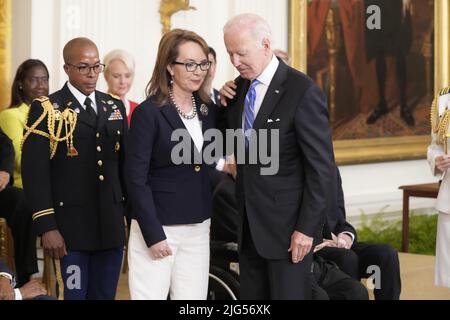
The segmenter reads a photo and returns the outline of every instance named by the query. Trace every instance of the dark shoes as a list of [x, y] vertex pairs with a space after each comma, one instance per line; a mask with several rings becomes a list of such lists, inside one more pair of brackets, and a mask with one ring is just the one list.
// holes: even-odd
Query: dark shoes
[[400, 113], [402, 118], [408, 126], [413, 127], [415, 124], [415, 120], [413, 116], [411, 111], [405, 106], [404, 105], [401, 109], [401, 113]]
[[386, 105], [384, 104], [379, 104], [368, 118], [367, 117], [366, 123], [369, 124], [374, 124], [377, 120], [389, 112]]
[[[388, 107], [384, 104], [379, 104], [376, 108], [370, 115], [367, 119], [366, 122], [368, 124], [374, 124], [380, 118], [389, 112]], [[413, 127], [415, 124], [415, 120], [412, 113], [408, 107], [404, 105], [401, 108], [400, 116], [408, 126]]]

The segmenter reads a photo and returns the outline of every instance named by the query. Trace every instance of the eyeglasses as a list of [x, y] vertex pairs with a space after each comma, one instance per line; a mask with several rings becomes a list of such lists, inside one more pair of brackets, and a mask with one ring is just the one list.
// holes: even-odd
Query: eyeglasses
[[87, 75], [89, 74], [92, 69], [96, 74], [102, 73], [106, 65], [99, 63], [92, 66], [87, 65], [83, 65], [79, 66], [67, 63], [67, 65], [71, 66], [77, 69], [80, 74]]
[[172, 62], [173, 64], [184, 65], [186, 69], [186, 71], [191, 72], [195, 72], [199, 66], [202, 71], [208, 71], [211, 65], [211, 62], [207, 60], [206, 60], [199, 63], [191, 62], [178, 62], [176, 61]]

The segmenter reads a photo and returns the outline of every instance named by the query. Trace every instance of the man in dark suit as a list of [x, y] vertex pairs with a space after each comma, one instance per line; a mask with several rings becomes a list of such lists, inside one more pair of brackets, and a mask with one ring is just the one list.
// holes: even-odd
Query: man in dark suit
[[5, 218], [8, 224], [11, 229], [14, 241], [14, 253], [15, 267], [17, 275], [16, 279], [19, 287], [29, 281], [31, 274], [38, 272], [36, 249], [36, 236], [32, 227], [31, 213], [26, 206], [23, 190], [13, 186], [12, 174], [14, 165], [14, 150], [12, 142], [4, 132], [0, 129], [0, 217]]
[[[382, 17], [380, 29], [372, 28], [364, 28], [367, 61], [375, 60], [379, 99], [377, 106], [369, 116], [366, 121], [367, 124], [373, 124], [390, 111], [386, 95], [387, 64], [386, 59], [390, 56], [396, 58], [396, 77], [399, 93], [400, 115], [407, 125], [413, 127], [415, 123], [415, 120], [411, 109], [407, 103], [407, 71], [406, 58], [411, 48], [412, 42], [411, 0], [393, 0], [389, 1], [381, 0], [365, 0], [365, 9], [374, 6], [380, 8]], [[366, 20], [373, 13], [366, 10]]]
[[23, 182], [27, 201], [32, 208], [33, 218], [37, 232], [41, 236], [45, 254], [60, 259], [61, 272], [64, 283], [64, 299], [114, 299], [119, 276], [125, 239], [124, 228], [124, 206], [125, 192], [123, 179], [124, 145], [127, 124], [124, 106], [120, 100], [95, 90], [98, 77], [104, 66], [100, 61], [97, 46], [88, 38], [75, 38], [65, 45], [63, 53], [65, 63], [64, 68], [69, 80], [62, 89], [46, 97], [35, 100], [31, 106], [23, 148], [22, 163]]
[[[305, 75], [287, 66], [273, 55], [271, 44], [271, 31], [267, 23], [257, 15], [245, 14], [231, 19], [224, 28], [224, 40], [231, 61], [240, 74], [234, 84], [230, 83], [222, 88], [220, 95], [233, 100], [222, 99], [222, 103], [227, 106], [227, 128], [243, 129], [245, 138], [238, 138], [235, 154], [237, 161], [237, 201], [242, 218], [240, 222], [238, 236], [241, 289], [241, 299], [307, 299], [311, 297], [310, 271], [312, 262], [312, 248], [314, 238], [320, 239], [327, 207], [330, 184], [333, 179], [334, 160], [325, 97], [318, 87]], [[256, 154], [254, 147], [266, 137], [267, 145], [259, 145], [258, 153], [261, 157], [262, 148], [267, 147], [271, 152], [271, 169], [258, 158], [255, 164], [241, 162], [240, 158], [243, 153], [246, 158]], [[264, 169], [275, 170], [268, 174]], [[270, 139], [278, 133], [279, 138]], [[274, 150], [279, 146], [279, 152]]]
[[[363, 277], [367, 277], [374, 275], [375, 280], [379, 279], [380, 283], [375, 283], [374, 294], [376, 300], [398, 300], [400, 296], [401, 286], [399, 260], [397, 251], [389, 245], [381, 243], [376, 243], [358, 242], [355, 228], [351, 224], [346, 221], [345, 206], [341, 177], [338, 169], [336, 167], [337, 177], [333, 194], [335, 199], [334, 204], [328, 212], [327, 219], [324, 229], [324, 239], [332, 239], [335, 234], [334, 241], [327, 240], [322, 244], [323, 248], [316, 252], [315, 254], [322, 257], [326, 260], [334, 261], [345, 273], [359, 280]], [[375, 269], [380, 271], [379, 278], [374, 272]], [[330, 224], [335, 227], [329, 228]]]

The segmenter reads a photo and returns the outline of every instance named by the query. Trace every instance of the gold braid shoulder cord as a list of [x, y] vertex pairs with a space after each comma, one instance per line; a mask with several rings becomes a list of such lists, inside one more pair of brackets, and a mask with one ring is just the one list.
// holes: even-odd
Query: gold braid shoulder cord
[[431, 108], [431, 112], [430, 116], [432, 132], [436, 135], [436, 140], [438, 144], [444, 146], [444, 151], [447, 155], [448, 148], [447, 141], [447, 137], [449, 126], [450, 114], [450, 110], [446, 108], [446, 109], [439, 117], [438, 104], [438, 100], [439, 96], [444, 95], [450, 93], [450, 87], [446, 87], [448, 88], [441, 89], [439, 93], [433, 101]]
[[[25, 133], [21, 143], [21, 149], [23, 144], [30, 134], [34, 133], [49, 139], [50, 147], [50, 160], [54, 157], [59, 142], [66, 141], [68, 153], [66, 154], [69, 156], [77, 156], [78, 154], [73, 145], [73, 133], [75, 130], [77, 119], [77, 114], [74, 110], [67, 108], [62, 112], [55, 110], [50, 102], [48, 97], [42, 97], [35, 99], [39, 101], [43, 109], [41, 116], [40, 116], [30, 128], [25, 124], [26, 133]], [[47, 115], [47, 123], [48, 133], [36, 129], [40, 123], [44, 120]], [[64, 123], [66, 135], [61, 138], [61, 132]], [[55, 133], [56, 120], [59, 120], [58, 126]]]

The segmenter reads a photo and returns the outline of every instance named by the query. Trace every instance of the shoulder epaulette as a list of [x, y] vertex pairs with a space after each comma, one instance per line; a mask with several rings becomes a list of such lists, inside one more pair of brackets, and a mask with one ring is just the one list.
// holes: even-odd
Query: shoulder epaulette
[[109, 93], [110, 96], [117, 100], [121, 100], [120, 97], [114, 94]]
[[45, 96], [43, 96], [33, 99], [36, 100], [40, 102], [41, 103], [45, 102], [45, 101], [49, 100], [49, 97]]
[[439, 93], [440, 96], [443, 95], [450, 93], [450, 87], [446, 87], [442, 89], [441, 89]]

